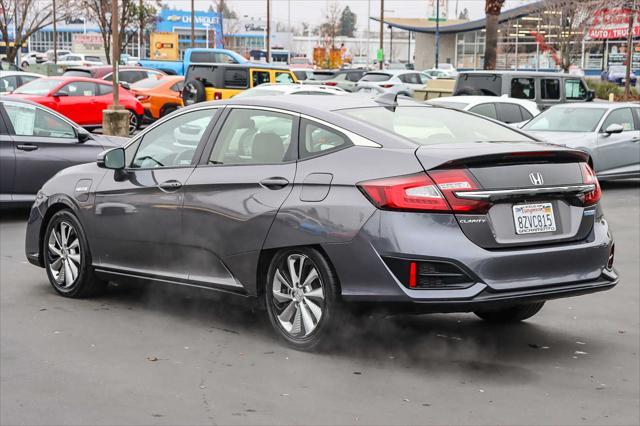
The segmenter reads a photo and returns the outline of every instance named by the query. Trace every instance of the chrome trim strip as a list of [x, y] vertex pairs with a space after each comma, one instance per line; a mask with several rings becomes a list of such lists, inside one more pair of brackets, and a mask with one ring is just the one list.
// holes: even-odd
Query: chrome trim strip
[[454, 193], [456, 197], [464, 199], [477, 200], [492, 200], [508, 198], [525, 195], [526, 196], [532, 196], [555, 193], [568, 194], [582, 194], [595, 190], [595, 184], [586, 184], [584, 185], [575, 185], [548, 187], [520, 189], [500, 190], [477, 191], [459, 192]]

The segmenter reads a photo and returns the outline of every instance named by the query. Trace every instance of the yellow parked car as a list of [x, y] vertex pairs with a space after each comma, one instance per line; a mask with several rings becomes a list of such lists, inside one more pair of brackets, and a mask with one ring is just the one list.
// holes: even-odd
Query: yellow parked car
[[193, 64], [189, 66], [185, 78], [185, 83], [182, 93], [182, 98], [185, 106], [205, 101], [220, 100], [228, 99], [245, 90], [266, 83], [281, 83], [286, 84], [297, 83], [297, 79], [292, 71], [287, 68], [265, 64], [246, 63], [242, 64], [230, 64], [214, 63], [212, 64]]

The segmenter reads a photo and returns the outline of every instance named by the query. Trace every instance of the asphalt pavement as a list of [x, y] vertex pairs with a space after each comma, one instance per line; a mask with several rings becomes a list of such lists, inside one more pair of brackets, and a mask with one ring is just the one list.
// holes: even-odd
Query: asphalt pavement
[[112, 286], [106, 295], [94, 299], [74, 300], [58, 297], [48, 283], [44, 270], [28, 264], [23, 253], [27, 210], [1, 212], [0, 229], [0, 425], [26, 424], [129, 425], [317, 424], [598, 425], [632, 425], [640, 422], [640, 304], [640, 193], [638, 180], [604, 185], [604, 208], [616, 238], [616, 267], [623, 278], [612, 291], [549, 302], [538, 315], [521, 325], [491, 326], [468, 314], [363, 319], [344, 325], [336, 348], [326, 353], [302, 353], [287, 348], [274, 337], [264, 313], [254, 313], [241, 298], [222, 297], [215, 293], [160, 285]]

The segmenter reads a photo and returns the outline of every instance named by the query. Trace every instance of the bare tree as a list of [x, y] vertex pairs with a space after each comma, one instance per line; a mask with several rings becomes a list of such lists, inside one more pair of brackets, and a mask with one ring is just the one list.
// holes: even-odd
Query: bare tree
[[319, 30], [320, 34], [325, 40], [326, 47], [331, 48], [335, 48], [335, 40], [340, 30], [340, 21], [341, 11], [337, 3], [334, 1], [328, 5], [325, 16], [325, 21], [320, 26]]
[[[18, 49], [35, 33], [43, 28], [53, 24], [53, 12], [51, 3], [34, 0], [0, 0], [0, 34], [3, 40], [7, 41], [6, 56], [8, 61], [13, 62], [17, 55]], [[57, 4], [57, 20], [62, 21], [66, 19], [68, 15], [68, 1], [64, 0], [59, 0]], [[13, 45], [8, 44], [10, 34], [15, 36]]]
[[498, 42], [498, 35], [497, 31], [498, 27], [499, 16], [503, 7], [505, 0], [485, 0], [486, 28], [485, 48], [484, 65], [484, 69], [492, 70], [496, 68], [497, 46]]

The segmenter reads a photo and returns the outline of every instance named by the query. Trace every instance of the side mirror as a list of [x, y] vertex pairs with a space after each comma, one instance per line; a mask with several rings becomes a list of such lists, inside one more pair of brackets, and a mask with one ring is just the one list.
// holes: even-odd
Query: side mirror
[[624, 127], [622, 125], [618, 124], [612, 124], [605, 129], [605, 133], [608, 135], [621, 133], [624, 131]]
[[594, 100], [596, 96], [596, 92], [593, 90], [588, 90], [587, 95], [587, 101], [592, 101]]
[[98, 155], [97, 159], [97, 163], [98, 167], [116, 170], [120, 170], [125, 168], [125, 153], [124, 148], [118, 147], [103, 152]]
[[131, 89], [131, 85], [127, 82], [123, 81], [119, 83], [121, 87], [122, 87], [127, 90], [129, 90]]
[[76, 129], [77, 137], [79, 143], [83, 143], [87, 141], [92, 139], [90, 132], [85, 129], [81, 127]]

